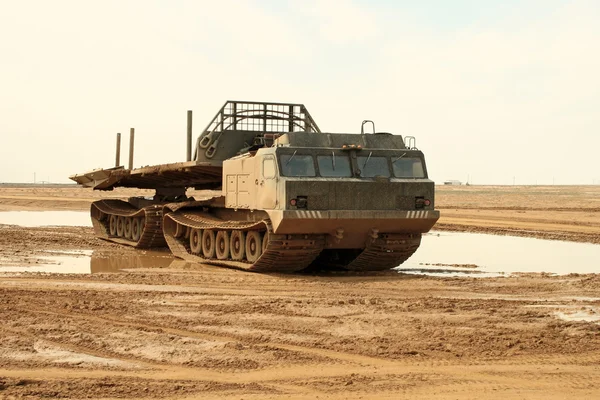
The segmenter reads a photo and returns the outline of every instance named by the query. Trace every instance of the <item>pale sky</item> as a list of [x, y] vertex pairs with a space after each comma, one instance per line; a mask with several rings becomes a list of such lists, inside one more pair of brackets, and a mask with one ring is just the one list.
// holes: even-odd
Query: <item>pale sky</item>
[[135, 167], [185, 160], [186, 110], [194, 110], [194, 138], [198, 135], [227, 99], [304, 103], [322, 131], [358, 133], [362, 119], [374, 119], [377, 130], [415, 136], [426, 157], [430, 177], [438, 183], [451, 178], [483, 184], [575, 184], [600, 184], [600, 1], [523, 0], [405, 0], [199, 1], [57, 0], [48, 1], [0, 0], [0, 182], [31, 182], [35, 172], [38, 181], [69, 182], [68, 176], [96, 168], [113, 166], [115, 133], [123, 133], [122, 164], [126, 164], [129, 127], [136, 127]]

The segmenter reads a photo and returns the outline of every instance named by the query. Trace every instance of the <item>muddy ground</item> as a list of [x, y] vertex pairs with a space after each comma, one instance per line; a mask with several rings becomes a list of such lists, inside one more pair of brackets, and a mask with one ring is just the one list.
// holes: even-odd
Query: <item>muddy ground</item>
[[[528, 274], [498, 278], [437, 278], [388, 272], [376, 274], [263, 275], [175, 261], [164, 251], [155, 267], [139, 262], [124, 272], [83, 275], [68, 274], [0, 273], [0, 398], [74, 398], [135, 399], [139, 398], [266, 399], [362, 398], [367, 399], [488, 399], [525, 398], [529, 399], [600, 398], [600, 324], [600, 283], [600, 274], [555, 276]], [[599, 243], [600, 233], [600, 191], [594, 187], [479, 187], [439, 188], [437, 202], [444, 215], [440, 228], [505, 233]], [[58, 254], [74, 251], [93, 251], [96, 260], [118, 254], [135, 259], [144, 254], [93, 238], [92, 228], [74, 227], [25, 228], [0, 224], [0, 265], [36, 265], [48, 250]], [[119, 190], [107, 194], [72, 188], [36, 188], [0, 187], [0, 210], [82, 210], [99, 196], [126, 197], [133, 191]]]

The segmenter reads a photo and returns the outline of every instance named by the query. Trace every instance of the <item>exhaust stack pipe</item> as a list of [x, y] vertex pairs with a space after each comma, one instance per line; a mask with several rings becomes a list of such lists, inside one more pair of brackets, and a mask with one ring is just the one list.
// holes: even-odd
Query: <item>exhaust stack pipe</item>
[[115, 167], [119, 167], [120, 163], [120, 159], [121, 141], [121, 133], [117, 133], [116, 144], [116, 154]]
[[187, 144], [186, 161], [192, 161], [191, 148], [192, 150], [192, 110], [188, 110], [187, 113]]
[[135, 133], [134, 128], [130, 128], [130, 136], [129, 155], [129, 169], [131, 170], [133, 169], [133, 165], [134, 145], [134, 139]]

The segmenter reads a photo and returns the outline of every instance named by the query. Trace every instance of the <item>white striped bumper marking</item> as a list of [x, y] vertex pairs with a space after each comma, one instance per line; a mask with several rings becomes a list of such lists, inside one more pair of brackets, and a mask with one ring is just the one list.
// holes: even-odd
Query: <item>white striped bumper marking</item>
[[321, 211], [298, 210], [297, 210], [296, 213], [297, 216], [302, 219], [309, 218], [315, 219], [318, 218], [322, 218], [322, 216]]
[[[321, 211], [305, 210], [296, 210], [296, 216], [301, 219], [314, 219], [323, 218]], [[406, 218], [409, 219], [416, 219], [429, 218], [429, 211], [425, 210], [415, 210], [411, 211], [407, 211]]]
[[420, 211], [408, 211], [407, 214], [407, 218], [410, 219], [427, 218], [428, 216], [428, 211], [422, 210], [418, 210]]

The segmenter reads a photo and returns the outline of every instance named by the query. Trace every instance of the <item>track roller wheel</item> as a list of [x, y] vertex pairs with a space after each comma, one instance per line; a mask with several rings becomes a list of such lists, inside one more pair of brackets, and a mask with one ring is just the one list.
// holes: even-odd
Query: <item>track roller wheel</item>
[[261, 233], [257, 231], [248, 231], [246, 237], [245, 246], [246, 256], [247, 260], [252, 263], [256, 262], [260, 257], [262, 253], [262, 240]]
[[267, 232], [265, 232], [262, 238], [262, 249], [261, 254], [265, 252], [267, 247], [268, 247], [269, 237], [269, 233]]
[[133, 218], [129, 217], [125, 217], [124, 224], [124, 237], [127, 239], [131, 239], [132, 237], [132, 226]]
[[215, 256], [216, 243], [215, 232], [212, 230], [205, 229], [202, 234], [202, 253], [205, 258], [214, 258]]
[[123, 237], [124, 235], [125, 221], [125, 217], [121, 216], [117, 216], [117, 236], [119, 237]]
[[228, 231], [222, 230], [217, 232], [216, 237], [216, 243], [215, 250], [217, 259], [222, 260], [229, 258], [230, 248], [230, 235]]
[[173, 236], [176, 238], [180, 238], [184, 236], [186, 233], [187, 229], [188, 228], [183, 225], [177, 223], [175, 232]]
[[117, 234], [117, 228], [118, 216], [116, 215], [110, 215], [109, 222], [109, 232], [111, 236], [116, 236]]
[[244, 231], [232, 231], [230, 237], [230, 247], [229, 245], [232, 260], [237, 261], [243, 261], [245, 254], [245, 242], [246, 236]]
[[133, 218], [131, 226], [132, 231], [131, 232], [131, 239], [136, 242], [140, 240], [142, 229], [143, 231], [143, 219], [141, 218]]
[[202, 249], [202, 230], [198, 229], [192, 229], [191, 228], [189, 237], [190, 249], [193, 254], [200, 254], [200, 253]]

